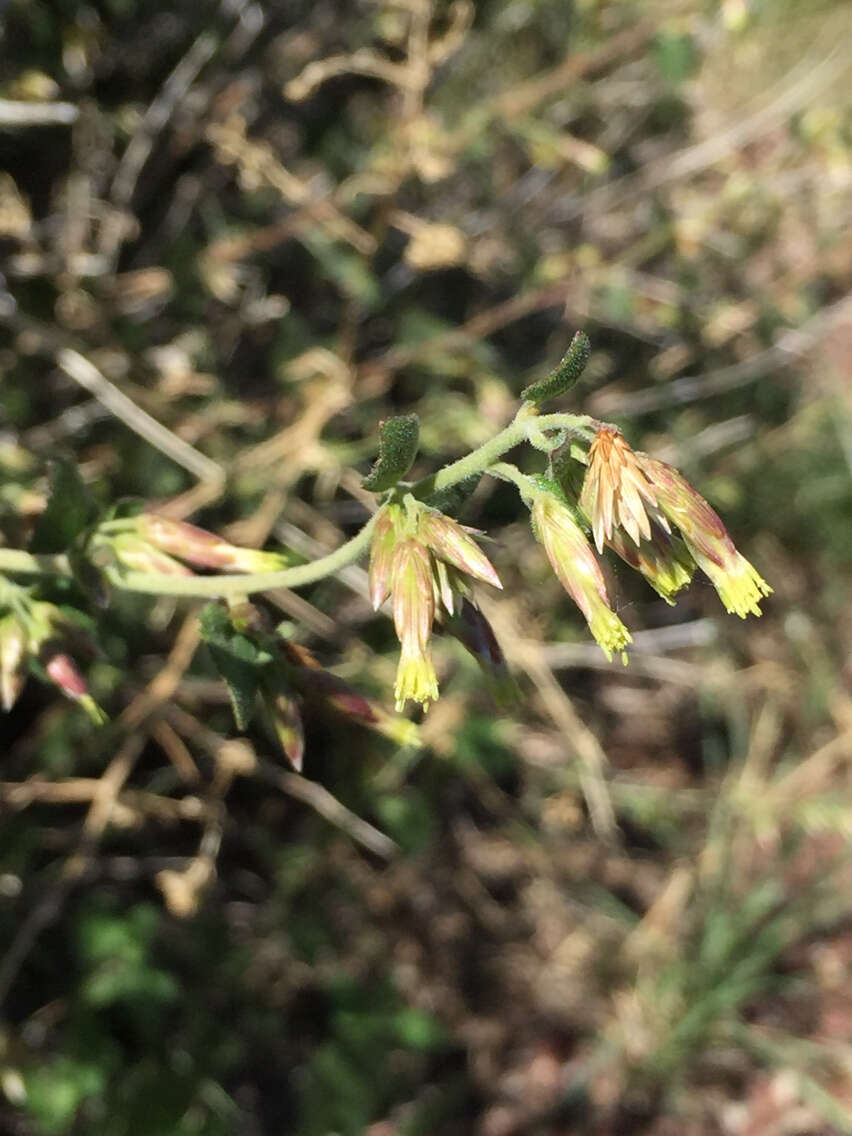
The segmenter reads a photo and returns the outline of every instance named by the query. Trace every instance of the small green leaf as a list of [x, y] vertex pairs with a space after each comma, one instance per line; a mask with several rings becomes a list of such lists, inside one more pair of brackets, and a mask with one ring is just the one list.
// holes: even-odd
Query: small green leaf
[[46, 508], [38, 520], [31, 545], [31, 550], [36, 553], [57, 553], [67, 551], [77, 538], [97, 518], [97, 508], [83, 482], [76, 465], [65, 459], [56, 459], [50, 463], [49, 472], [50, 494]]
[[416, 413], [388, 419], [380, 424], [379, 456], [371, 472], [362, 482], [364, 488], [374, 492], [380, 492], [394, 487], [409, 471], [416, 457], [419, 441], [419, 421]]
[[544, 379], [525, 388], [521, 394], [522, 399], [537, 405], [565, 393], [575, 385], [589, 360], [591, 352], [591, 344], [585, 332], [579, 330], [574, 336], [567, 352], [558, 366]]
[[201, 611], [200, 622], [202, 637], [209, 649], [215, 665], [228, 689], [236, 725], [239, 730], [246, 730], [251, 721], [256, 707], [256, 696], [260, 685], [261, 669], [270, 659], [269, 653], [263, 651], [248, 637], [234, 630], [227, 611], [218, 604], [209, 604]]

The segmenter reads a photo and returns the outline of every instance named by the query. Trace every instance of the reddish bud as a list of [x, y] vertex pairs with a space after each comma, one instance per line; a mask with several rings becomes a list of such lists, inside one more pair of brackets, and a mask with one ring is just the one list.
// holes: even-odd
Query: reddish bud
[[149, 542], [161, 550], [199, 567], [228, 571], [258, 573], [276, 571], [287, 566], [288, 558], [276, 553], [241, 547], [230, 544], [217, 535], [194, 525], [150, 513], [143, 513], [137, 519], [137, 531]]
[[264, 703], [269, 719], [282, 750], [294, 769], [301, 771], [303, 763], [304, 747], [304, 733], [301, 715], [295, 696], [280, 682], [273, 687], [267, 688], [263, 694]]
[[61, 689], [63, 693], [74, 700], [78, 700], [88, 693], [88, 687], [81, 673], [72, 659], [65, 653], [54, 654], [45, 665], [46, 672], [51, 681]]

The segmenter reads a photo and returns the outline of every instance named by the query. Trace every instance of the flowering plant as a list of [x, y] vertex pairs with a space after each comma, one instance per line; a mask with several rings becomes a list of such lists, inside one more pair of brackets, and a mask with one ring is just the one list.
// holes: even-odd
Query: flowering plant
[[[609, 659], [617, 652], [626, 663], [631, 634], [612, 608], [598, 555], [607, 547], [638, 572], [670, 604], [699, 568], [709, 578], [729, 613], [760, 615], [760, 602], [772, 589], [737, 550], [718, 515], [674, 467], [631, 448], [617, 427], [582, 415], [541, 412], [541, 404], [573, 387], [591, 353], [588, 338], [580, 331], [562, 362], [547, 378], [526, 388], [514, 420], [484, 445], [416, 483], [405, 480], [417, 456], [419, 429], [415, 414], [390, 419], [380, 425], [379, 458], [362, 485], [377, 495], [377, 509], [357, 534], [335, 551], [310, 563], [293, 564], [281, 553], [239, 547], [195, 526], [150, 512], [122, 508], [100, 517], [75, 468], [59, 464], [54, 471], [51, 497], [28, 550], [0, 549], [0, 673], [1, 705], [8, 710], [18, 698], [27, 670], [51, 682], [99, 721], [103, 718], [72, 655], [96, 651], [92, 621], [81, 604], [54, 603], [43, 591], [58, 580], [75, 584], [77, 595], [105, 604], [114, 590], [169, 596], [218, 599], [201, 612], [201, 632], [230, 691], [237, 726], [243, 729], [261, 705], [288, 759], [299, 768], [304, 747], [300, 706], [311, 699], [400, 740], [414, 740], [412, 723], [392, 715], [319, 666], [309, 653], [272, 628], [247, 597], [276, 588], [303, 586], [332, 575], [369, 553], [369, 595], [376, 610], [388, 600], [401, 649], [394, 692], [398, 714], [410, 700], [427, 708], [438, 696], [438, 681], [429, 645], [436, 621], [478, 657], [496, 693], [505, 689], [508, 677], [500, 647], [476, 600], [475, 583], [501, 588], [497, 571], [476, 540], [484, 534], [460, 524], [452, 514], [484, 474], [515, 484], [530, 513], [532, 529], [556, 575], [585, 618], [593, 636]], [[502, 458], [522, 442], [546, 453], [546, 470], [530, 475]]]

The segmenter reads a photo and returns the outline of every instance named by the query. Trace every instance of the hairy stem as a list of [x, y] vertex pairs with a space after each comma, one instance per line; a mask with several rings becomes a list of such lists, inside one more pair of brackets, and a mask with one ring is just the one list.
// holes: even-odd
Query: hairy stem
[[511, 424], [480, 447], [418, 483], [412, 489], [414, 495], [421, 498], [450, 488], [470, 477], [484, 472], [510, 450], [527, 439], [529, 431], [534, 428], [537, 433], [551, 429], [564, 429], [584, 437], [590, 436], [597, 426], [597, 421], [587, 416], [567, 414], [531, 415], [525, 405]]

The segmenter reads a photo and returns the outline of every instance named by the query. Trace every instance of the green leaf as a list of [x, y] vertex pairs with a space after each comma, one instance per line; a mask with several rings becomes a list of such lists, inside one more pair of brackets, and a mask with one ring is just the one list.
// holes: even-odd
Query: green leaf
[[97, 516], [97, 508], [82, 480], [76, 465], [65, 459], [57, 459], [51, 462], [48, 472], [50, 491], [47, 507], [38, 520], [31, 545], [31, 550], [36, 553], [57, 553], [66, 551], [87, 527], [93, 523]]
[[567, 392], [575, 385], [589, 360], [591, 352], [591, 344], [585, 332], [579, 330], [574, 336], [567, 352], [557, 367], [544, 379], [525, 388], [521, 394], [522, 399], [537, 405]]
[[419, 441], [419, 421], [416, 413], [388, 419], [380, 424], [379, 456], [371, 472], [362, 482], [363, 487], [371, 491], [378, 492], [393, 488], [409, 471], [416, 457]]
[[251, 721], [256, 707], [256, 696], [259, 689], [262, 669], [270, 660], [271, 656], [260, 648], [248, 637], [234, 630], [227, 611], [218, 604], [209, 604], [201, 611], [200, 622], [202, 637], [209, 649], [215, 665], [227, 686], [236, 725], [239, 730], [246, 730]]

